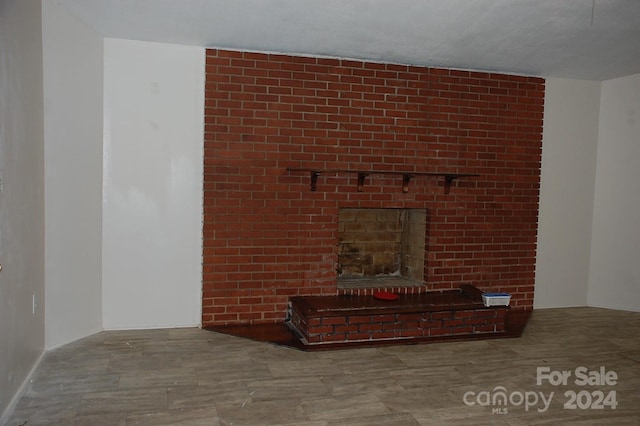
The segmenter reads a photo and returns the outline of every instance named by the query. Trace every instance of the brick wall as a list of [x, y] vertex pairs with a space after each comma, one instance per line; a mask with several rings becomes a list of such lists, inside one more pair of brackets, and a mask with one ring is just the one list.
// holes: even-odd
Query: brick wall
[[[203, 325], [283, 321], [289, 297], [296, 295], [336, 294], [338, 208], [425, 208], [428, 214], [425, 280], [431, 290], [456, 288], [462, 283], [471, 283], [483, 290], [511, 292], [515, 308], [532, 308], [533, 297], [544, 91], [544, 80], [539, 78], [355, 61], [214, 50], [206, 51], [204, 190]], [[311, 193], [309, 173], [287, 172], [286, 168], [346, 169], [409, 172], [476, 173], [481, 176], [456, 179], [447, 195], [442, 176], [414, 176], [406, 193], [402, 191], [402, 176], [370, 174], [360, 192], [356, 174], [326, 173], [318, 177], [317, 190]]]

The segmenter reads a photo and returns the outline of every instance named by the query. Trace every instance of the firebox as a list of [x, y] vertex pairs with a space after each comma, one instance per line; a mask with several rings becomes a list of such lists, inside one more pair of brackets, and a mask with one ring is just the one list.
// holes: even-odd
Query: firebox
[[426, 225], [426, 209], [382, 208], [341, 208], [339, 211], [337, 280], [339, 289], [424, 286]]

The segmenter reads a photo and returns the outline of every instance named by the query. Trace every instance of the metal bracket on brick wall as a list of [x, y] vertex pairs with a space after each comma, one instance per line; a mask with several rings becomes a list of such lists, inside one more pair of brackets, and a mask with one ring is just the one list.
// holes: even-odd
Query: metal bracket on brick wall
[[321, 174], [317, 171], [310, 171], [310, 191], [316, 191], [318, 176]]
[[403, 174], [402, 191], [403, 193], [407, 193], [408, 191], [408, 186], [410, 181], [413, 176], [412, 174]]
[[458, 173], [419, 172], [385, 171], [369, 171], [341, 169], [325, 169], [295, 168], [287, 168], [286, 170], [291, 173], [300, 172], [306, 172], [310, 173], [310, 191], [316, 191], [318, 177], [323, 173], [332, 173], [357, 174], [357, 191], [361, 193], [364, 189], [364, 184], [365, 178], [371, 174], [390, 175], [402, 175], [402, 192], [407, 193], [409, 189], [409, 184], [412, 178], [416, 176], [444, 176], [444, 193], [449, 194], [451, 185], [454, 180], [461, 177], [478, 177], [480, 174]]
[[357, 188], [358, 192], [362, 192], [364, 188], [364, 181], [365, 179], [368, 175], [368, 173], [358, 172], [358, 184]]

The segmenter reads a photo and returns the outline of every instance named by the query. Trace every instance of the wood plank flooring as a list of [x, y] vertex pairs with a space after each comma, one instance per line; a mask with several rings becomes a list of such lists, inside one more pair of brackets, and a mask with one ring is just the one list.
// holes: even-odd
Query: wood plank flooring
[[[387, 426], [434, 425], [591, 425], [595, 424], [640, 425], [640, 313], [590, 308], [535, 310], [521, 338], [304, 352], [281, 346], [198, 329], [172, 329], [101, 332], [47, 353], [10, 417], [7, 425], [206, 425]], [[614, 386], [576, 385], [575, 369], [584, 366], [590, 371], [614, 371], [618, 378]], [[548, 367], [550, 372], [564, 370], [572, 372], [566, 385], [537, 384], [537, 367]], [[597, 391], [616, 393], [617, 408], [592, 409], [585, 404], [597, 400]], [[570, 392], [582, 395], [577, 400], [586, 408], [567, 409], [562, 405], [570, 400]], [[491, 404], [491, 397], [501, 390], [509, 397], [504, 405]], [[533, 393], [550, 399], [547, 410], [540, 399], [533, 405]], [[520, 396], [530, 399], [529, 408]]]

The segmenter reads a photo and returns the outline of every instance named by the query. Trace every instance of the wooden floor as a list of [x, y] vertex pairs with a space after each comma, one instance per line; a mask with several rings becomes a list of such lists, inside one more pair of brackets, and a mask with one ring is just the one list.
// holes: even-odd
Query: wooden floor
[[[9, 419], [8, 425], [245, 425], [348, 426], [469, 425], [475, 424], [520, 425], [640, 425], [640, 313], [588, 308], [535, 310], [521, 338], [363, 348], [309, 352], [198, 329], [174, 329], [102, 332], [47, 353]], [[617, 375], [616, 385], [583, 385], [576, 374], [580, 367], [599, 373], [602, 368]], [[537, 385], [537, 368], [548, 368], [548, 372], [570, 371], [566, 384], [552, 385], [547, 379]], [[502, 392], [508, 398], [503, 406], [491, 401]], [[563, 407], [571, 401], [572, 392], [576, 395], [575, 410]], [[590, 408], [597, 401], [604, 402], [604, 409]], [[614, 393], [617, 406], [611, 409]]]

